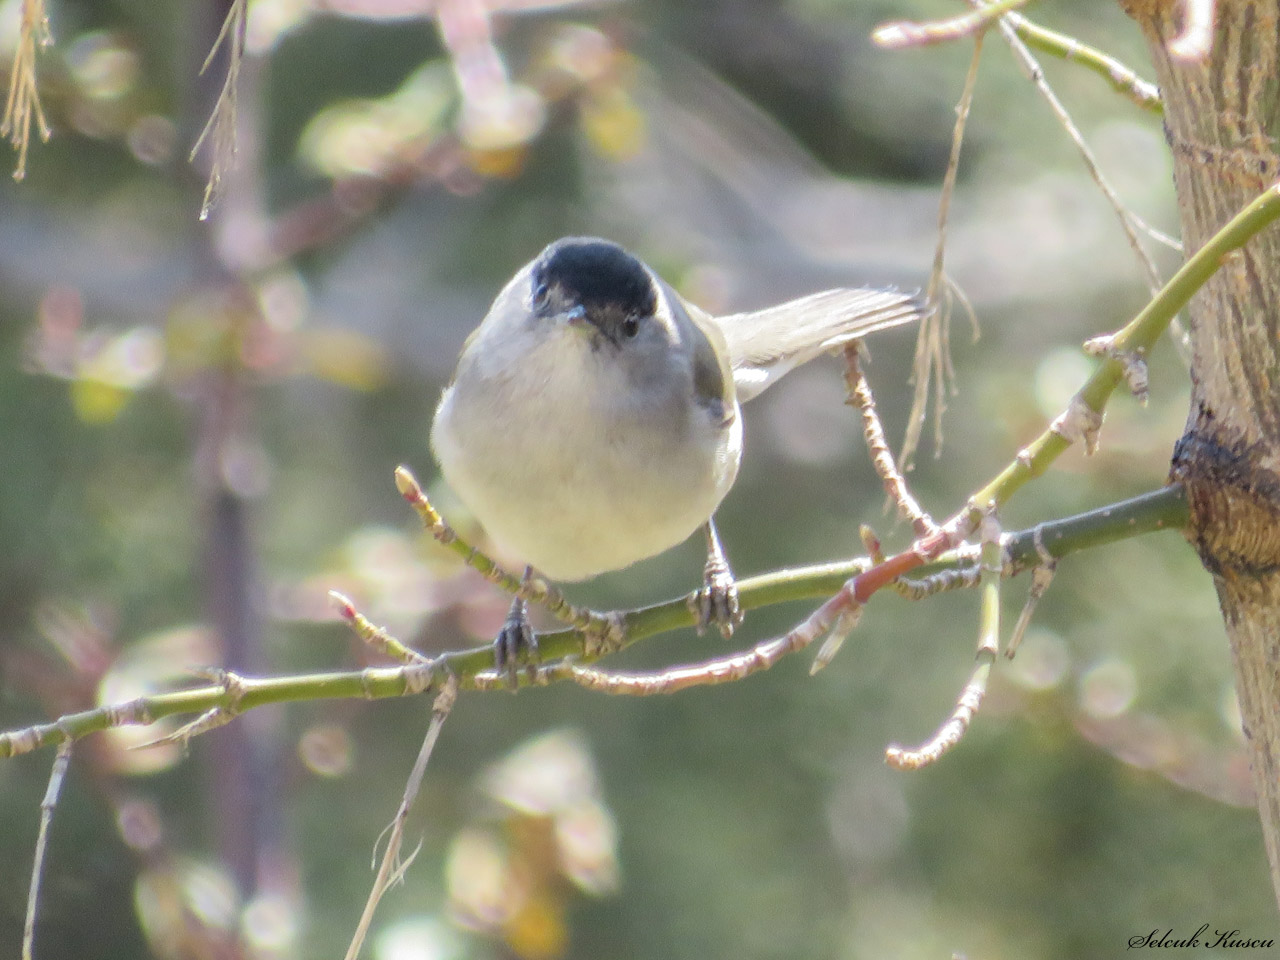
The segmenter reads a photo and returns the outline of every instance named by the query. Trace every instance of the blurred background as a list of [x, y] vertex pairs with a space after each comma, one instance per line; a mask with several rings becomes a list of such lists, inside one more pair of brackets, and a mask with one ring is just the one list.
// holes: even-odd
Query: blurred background
[[[889, 54], [870, 45], [868, 31], [887, 18], [951, 16], [962, 7], [939, 0], [638, 0], [557, 6], [510, 0], [252, 0], [239, 81], [237, 161], [207, 222], [198, 221], [209, 153], [186, 160], [226, 74], [224, 57], [196, 80], [228, 6], [151, 0], [55, 0], [38, 76], [54, 139], [32, 147], [25, 183], [0, 179], [0, 729], [192, 682], [189, 669], [220, 662], [252, 675], [355, 668], [378, 661], [336, 620], [325, 591], [342, 589], [373, 619], [427, 653], [487, 642], [505, 615], [506, 599], [427, 540], [391, 485], [394, 466], [409, 463], [459, 530], [484, 538], [439, 480], [426, 445], [428, 419], [464, 339], [506, 278], [556, 236], [592, 232], [625, 243], [708, 309], [751, 308], [838, 283], [923, 284], [932, 256], [937, 198], [971, 43]], [[964, 743], [929, 770], [900, 774], [883, 765], [886, 744], [923, 742], [950, 711], [973, 663], [977, 597], [966, 593], [915, 605], [879, 596], [835, 663], [814, 679], [800, 657], [743, 683], [648, 700], [611, 698], [568, 687], [461, 698], [430, 767], [407, 833], [418, 857], [379, 910], [365, 954], [383, 960], [494, 958], [1069, 958], [1121, 956], [1132, 936], [1219, 928], [1272, 937], [1277, 916], [1241, 746], [1229, 656], [1210, 581], [1178, 534], [1165, 533], [1067, 559], [1015, 662], [998, 664], [987, 704]], [[430, 711], [420, 698], [393, 702], [317, 702], [255, 711], [190, 745], [133, 749], [158, 731], [117, 730], [79, 743], [53, 828], [37, 937], [40, 958], [322, 957], [344, 952], [371, 883], [370, 858], [398, 803]], [[926, 508], [945, 517], [1044, 426], [1091, 369], [1077, 344], [1123, 323], [1146, 299], [1143, 272], [1069, 141], [995, 35], [986, 43], [950, 232], [948, 270], [973, 303], [982, 338], [959, 311], [952, 327], [958, 392], [948, 397], [943, 447], [926, 442], [911, 480]], [[744, 470], [718, 519], [738, 574], [859, 554], [858, 524], [872, 523], [892, 550], [908, 542], [883, 505], [834, 361], [796, 371], [748, 409]], [[1187, 373], [1168, 342], [1153, 355], [1151, 405], [1115, 398], [1098, 456], [1070, 453], [1004, 513], [1010, 530], [1096, 506], [1161, 485], [1187, 408]], [[1047, 61], [1045, 67], [1125, 202], [1155, 227], [1177, 232], [1161, 123], [1074, 66]], [[0, 953], [16, 955], [50, 750], [0, 764]], [[684, 594], [699, 582], [698, 544], [568, 591], [597, 608], [626, 607]], [[785, 630], [812, 608], [754, 611], [733, 644], [681, 633], [640, 644], [615, 665], [648, 668], [703, 659]], [[1034, 14], [1143, 70], [1143, 41], [1110, 0], [1060, 0]], [[905, 430], [912, 337], [898, 330], [875, 339], [869, 374], [892, 438]], [[19, 1], [0, 2], [0, 51], [6, 70], [15, 52]], [[1025, 577], [1005, 591], [1009, 623], [1026, 593]]]

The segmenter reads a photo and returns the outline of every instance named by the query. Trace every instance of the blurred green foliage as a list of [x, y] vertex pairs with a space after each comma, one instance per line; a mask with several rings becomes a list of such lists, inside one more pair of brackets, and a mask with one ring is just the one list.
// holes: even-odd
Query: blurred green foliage
[[[373, 618], [428, 652], [486, 641], [506, 603], [423, 538], [390, 483], [397, 462], [432, 478], [427, 419], [463, 339], [505, 277], [560, 233], [598, 232], [630, 245], [708, 307], [749, 307], [839, 282], [920, 283], [931, 259], [936, 201], [969, 44], [888, 55], [866, 40], [881, 19], [952, 14], [939, 0], [850, 4], [803, 0], [644, 0], [496, 16], [496, 51], [528, 99], [508, 114], [461, 101], [453, 62], [431, 21], [391, 16], [412, 3], [344, 1], [360, 17], [318, 15], [309, 3], [254, 0], [241, 102], [240, 165], [210, 223], [196, 223], [202, 184], [184, 160], [220, 78], [195, 79], [222, 14], [217, 4], [55, 2], [40, 73], [55, 139], [33, 147], [25, 184], [0, 183], [0, 727], [11, 728], [185, 680], [183, 670], [224, 659], [259, 672], [348, 669], [368, 660], [327, 607], [326, 590], [344, 590]], [[1016, 662], [999, 664], [987, 705], [964, 742], [935, 767], [907, 775], [883, 766], [886, 744], [921, 742], [947, 714], [972, 662], [977, 596], [946, 596], [918, 606], [879, 596], [836, 662], [815, 679], [792, 660], [741, 684], [634, 702], [567, 688], [461, 698], [432, 763], [410, 827], [423, 849], [379, 913], [368, 953], [384, 959], [468, 957], [1078, 958], [1115, 956], [1153, 929], [1189, 935], [1202, 924], [1267, 938], [1276, 918], [1234, 710], [1229, 656], [1209, 580], [1179, 536], [1161, 534], [1065, 561]], [[315, 704], [257, 712], [179, 752], [125, 749], [152, 734], [93, 737], [79, 747], [53, 831], [37, 944], [40, 957], [332, 956], [344, 949], [370, 884], [369, 854], [395, 809], [428, 715], [425, 701]], [[949, 266], [982, 320], [977, 343], [958, 314], [953, 335], [960, 393], [948, 399], [946, 445], [911, 475], [922, 503], [943, 517], [1041, 428], [1089, 370], [1075, 345], [1124, 321], [1144, 300], [1141, 274], [1114, 219], [1049, 114], [995, 37], [988, 38], [953, 217]], [[719, 524], [739, 574], [858, 553], [858, 523], [877, 525], [890, 549], [908, 538], [887, 519], [834, 363], [795, 372], [747, 412], [747, 460]], [[1071, 455], [1009, 506], [1010, 528], [1088, 508], [1160, 485], [1186, 409], [1186, 374], [1168, 346], [1153, 356], [1151, 406], [1116, 399], [1097, 456]], [[1176, 229], [1161, 128], [1088, 74], [1051, 62], [1045, 68], [1124, 197], [1150, 223]], [[0, 763], [0, 950], [16, 953], [48, 753]], [[570, 591], [596, 607], [631, 606], [691, 590], [702, 561], [689, 547]], [[1110, 0], [1074, 0], [1035, 10], [1049, 24], [1143, 67], [1142, 41]], [[874, 343], [870, 375], [892, 437], [904, 430], [911, 342], [892, 334]], [[728, 652], [720, 639], [663, 637], [619, 657], [620, 665], [662, 666]], [[807, 609], [753, 613], [743, 642], [788, 629]], [[458, 527], [480, 535], [438, 482], [432, 493]], [[234, 622], [251, 648], [228, 650], [217, 632]], [[537, 788], [497, 789], [520, 763]], [[1016, 617], [1025, 583], [1007, 586], [1006, 616]]]

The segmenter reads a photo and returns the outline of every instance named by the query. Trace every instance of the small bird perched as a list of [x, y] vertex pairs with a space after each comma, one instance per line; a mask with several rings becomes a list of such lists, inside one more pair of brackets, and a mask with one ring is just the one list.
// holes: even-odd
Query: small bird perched
[[[755, 397], [789, 370], [833, 348], [876, 331], [913, 322], [922, 315], [916, 297], [891, 290], [837, 288], [750, 313], [713, 317], [686, 301], [641, 261], [607, 239], [570, 237], [552, 243], [507, 284], [465, 346], [434, 417], [430, 444], [447, 481], [497, 542], [553, 580], [578, 581], [660, 554], [704, 528], [709, 556], [695, 606], [700, 630], [713, 621], [727, 637], [742, 620], [736, 588], [711, 518], [735, 481], [743, 448], [740, 404]], [[521, 649], [535, 644], [523, 601], [517, 599], [495, 645], [495, 661], [513, 680]]]

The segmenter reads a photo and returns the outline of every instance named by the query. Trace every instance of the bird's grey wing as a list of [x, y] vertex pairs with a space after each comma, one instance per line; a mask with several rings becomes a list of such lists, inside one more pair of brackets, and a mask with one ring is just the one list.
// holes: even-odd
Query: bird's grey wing
[[741, 402], [752, 399], [790, 370], [824, 352], [881, 330], [914, 322], [923, 316], [923, 305], [917, 295], [891, 290], [861, 288], [829, 290], [758, 311], [719, 317], [718, 321], [728, 345], [735, 385]]

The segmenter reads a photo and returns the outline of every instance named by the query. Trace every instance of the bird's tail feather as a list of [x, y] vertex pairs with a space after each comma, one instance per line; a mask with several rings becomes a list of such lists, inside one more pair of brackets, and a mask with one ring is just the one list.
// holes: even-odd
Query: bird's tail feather
[[915, 322], [924, 315], [924, 307], [918, 295], [889, 290], [860, 288], [829, 290], [754, 312], [731, 315], [719, 318], [729, 349], [735, 384], [741, 402], [756, 396], [790, 370], [822, 353], [878, 331]]

